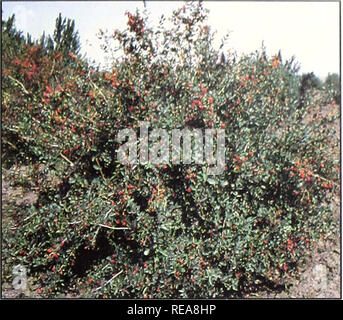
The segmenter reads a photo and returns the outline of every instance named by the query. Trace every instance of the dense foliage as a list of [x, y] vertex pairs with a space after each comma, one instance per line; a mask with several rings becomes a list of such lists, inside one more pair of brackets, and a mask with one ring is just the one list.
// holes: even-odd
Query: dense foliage
[[[236, 296], [261, 284], [281, 282], [286, 276], [297, 274], [306, 250], [314, 241], [330, 233], [333, 227], [328, 201], [332, 192], [337, 191], [339, 179], [339, 161], [332, 155], [334, 129], [329, 125], [334, 120], [310, 114], [311, 107], [321, 102], [308, 95], [300, 96], [301, 79], [290, 61], [283, 62], [279, 54], [269, 58], [263, 50], [239, 58], [233, 53], [223, 53], [213, 47], [213, 33], [205, 24], [206, 12], [201, 5], [190, 4], [173, 13], [173, 25], [168, 29], [163, 18], [157, 30], [150, 28], [140, 13], [128, 14], [128, 28], [110, 35], [102, 34], [108, 49], [116, 40], [124, 55], [113, 63], [113, 70], [105, 72], [93, 69], [73, 51], [47, 50], [40, 43], [30, 44], [3, 25], [3, 45], [10, 47], [2, 52], [2, 160], [8, 166], [25, 164], [31, 167], [31, 179], [37, 187], [38, 200], [32, 207], [10, 211], [14, 222], [3, 229], [3, 270], [5, 277], [10, 278], [13, 266], [19, 263], [25, 265], [41, 286], [41, 295], [53, 296], [66, 291], [89, 297], [164, 298], [180, 297], [195, 298]], [[140, 121], [148, 121], [151, 128], [223, 128], [226, 135], [226, 165], [224, 173], [215, 177], [207, 175], [207, 164], [154, 165], [147, 163], [124, 166], [117, 161], [118, 129], [131, 128], [138, 133]]]

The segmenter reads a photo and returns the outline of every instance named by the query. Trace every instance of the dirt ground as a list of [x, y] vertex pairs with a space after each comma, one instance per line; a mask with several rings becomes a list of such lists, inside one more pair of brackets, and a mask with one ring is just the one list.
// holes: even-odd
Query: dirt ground
[[[285, 289], [280, 292], [263, 292], [255, 295], [255, 297], [262, 298], [277, 298], [281, 299], [286, 298], [325, 298], [330, 299], [341, 298], [341, 286], [342, 282], [341, 275], [341, 230], [337, 230], [335, 237], [318, 242], [316, 246], [309, 253], [309, 258], [299, 278], [290, 280]], [[339, 105], [327, 105], [316, 110], [313, 110], [312, 114], [317, 112], [318, 116], [331, 116], [340, 112]], [[338, 226], [340, 226], [341, 218], [341, 200], [338, 195], [332, 199], [331, 205], [333, 209], [334, 219]], [[334, 126], [336, 133], [336, 138], [340, 141], [340, 118], [335, 121]], [[335, 150], [335, 153], [340, 154], [340, 150]]]
[[[284, 299], [312, 299], [316, 298], [337, 299], [341, 298], [341, 285], [342, 281], [341, 276], [341, 263], [340, 248], [341, 242], [339, 229], [335, 238], [327, 239], [324, 241], [319, 241], [313, 249], [309, 252], [309, 258], [298, 279], [290, 279], [284, 290], [273, 292], [261, 292], [254, 295], [247, 296], [247, 298], [261, 298]], [[333, 200], [333, 204], [335, 219], [338, 222], [340, 218], [340, 200], [338, 197]]]
[[[337, 230], [335, 238], [328, 239], [318, 242], [316, 247], [309, 253], [309, 259], [299, 279], [294, 279], [289, 282], [287, 290], [277, 293], [267, 293], [264, 297], [271, 298], [341, 298], [341, 286], [342, 282], [341, 275], [341, 230]], [[341, 200], [339, 196], [336, 196], [331, 203], [333, 209], [334, 219], [340, 227], [341, 217]], [[339, 105], [327, 105], [317, 110], [319, 116], [331, 116], [340, 112]], [[340, 118], [335, 121], [334, 126], [336, 133], [336, 138], [340, 141]], [[335, 150], [336, 151], [339, 156], [341, 150]]]

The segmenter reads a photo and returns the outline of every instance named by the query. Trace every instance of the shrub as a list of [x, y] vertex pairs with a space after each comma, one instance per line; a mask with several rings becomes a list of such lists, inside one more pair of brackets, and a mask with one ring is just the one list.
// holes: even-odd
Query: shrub
[[[231, 52], [222, 60], [221, 53], [212, 46], [213, 34], [205, 24], [206, 12], [201, 5], [190, 4], [173, 13], [173, 27], [167, 30], [162, 19], [158, 30], [151, 29], [140, 14], [128, 14], [128, 28], [110, 35], [102, 35], [107, 42], [117, 41], [125, 55], [113, 63], [113, 71], [103, 72], [93, 70], [77, 57], [50, 58], [46, 63], [59, 65], [53, 71], [54, 77], [47, 77], [48, 66], [34, 86], [14, 86], [13, 80], [3, 71], [4, 91], [3, 98], [5, 139], [14, 131], [20, 153], [34, 155], [32, 178], [37, 182], [39, 197], [35, 205], [22, 211], [14, 229], [6, 228], [3, 239], [6, 270], [20, 262], [36, 277], [49, 297], [67, 290], [90, 297], [141, 298], [196, 298], [236, 296], [261, 284], [282, 282], [287, 276], [297, 274], [306, 250], [318, 239], [329, 234], [334, 226], [330, 218], [329, 194], [337, 190], [339, 171], [337, 158], [328, 156], [335, 146], [327, 143], [335, 132], [328, 124], [335, 120], [326, 118], [305, 120], [313, 106], [312, 98], [307, 96], [299, 109], [299, 90], [301, 83], [291, 63], [282, 63], [277, 56], [268, 59], [264, 51], [238, 58]], [[212, 176], [207, 175], [208, 164], [155, 165], [148, 163], [124, 166], [118, 162], [116, 152], [120, 144], [116, 138], [120, 129], [129, 128], [138, 133], [141, 121], [148, 121], [151, 128], [173, 129], [178, 128], [225, 128], [226, 166], [222, 175]], [[10, 65], [11, 78], [24, 80], [21, 71]]]

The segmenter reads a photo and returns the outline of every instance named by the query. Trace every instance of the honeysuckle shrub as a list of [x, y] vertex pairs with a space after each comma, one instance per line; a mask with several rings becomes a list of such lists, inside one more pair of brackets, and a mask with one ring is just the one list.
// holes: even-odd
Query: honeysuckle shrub
[[[30, 52], [38, 49], [31, 47], [15, 61], [10, 59], [3, 70], [3, 154], [12, 149], [24, 159], [29, 156], [33, 182], [37, 185], [38, 200], [33, 206], [12, 212], [14, 222], [3, 230], [3, 262], [5, 279], [10, 279], [13, 266], [20, 263], [28, 268], [29, 273], [41, 287], [40, 292], [43, 296], [53, 296], [68, 291], [81, 296], [121, 298], [180, 298], [235, 297], [263, 285], [282, 283], [289, 277], [296, 276], [314, 242], [334, 232], [330, 202], [339, 185], [339, 169], [338, 144], [332, 124], [335, 119], [311, 113], [312, 108], [323, 102], [308, 95], [301, 99], [300, 92], [301, 79], [290, 61], [283, 62], [279, 54], [269, 58], [263, 49], [252, 54], [239, 57], [232, 53], [223, 54], [212, 45], [214, 35], [205, 23], [207, 13], [200, 5], [188, 4], [173, 14], [171, 26], [167, 27], [163, 18], [157, 30], [150, 27], [145, 16], [128, 13], [128, 28], [109, 35], [101, 32], [108, 50], [116, 42], [123, 54], [107, 72], [93, 69], [78, 56], [64, 57], [58, 54], [23, 67], [24, 59], [35, 59]], [[131, 129], [138, 134], [142, 120], [149, 123], [149, 129], [225, 129], [225, 169], [220, 175], [208, 175], [208, 164], [153, 164], [148, 162], [124, 165], [118, 161], [117, 150], [122, 145], [117, 139], [120, 129]], [[31, 72], [36, 64], [39, 76], [28, 79], [23, 72]]]

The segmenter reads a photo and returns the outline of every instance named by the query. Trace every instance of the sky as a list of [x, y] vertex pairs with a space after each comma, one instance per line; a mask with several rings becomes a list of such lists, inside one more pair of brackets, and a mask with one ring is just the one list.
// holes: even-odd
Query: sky
[[[301, 2], [217, 1], [204, 1], [204, 7], [210, 10], [208, 21], [212, 31], [217, 31], [215, 44], [219, 46], [220, 40], [226, 33], [230, 32], [228, 43], [226, 48], [240, 53], [250, 53], [261, 48], [263, 42], [270, 56], [281, 50], [283, 59], [288, 59], [294, 55], [301, 68], [300, 73], [313, 72], [323, 80], [329, 73], [339, 73], [339, 61], [340, 57], [339, 48], [339, 2]], [[82, 48], [81, 53], [98, 63], [104, 63], [104, 54], [100, 46], [101, 42], [96, 35], [100, 29], [107, 30], [111, 33], [116, 29], [123, 29], [128, 18], [124, 15], [126, 11], [135, 12], [136, 8], [144, 11], [144, 5], [142, 1], [48, 1], [34, 2], [2, 1], [2, 19], [6, 19], [14, 13], [16, 17], [16, 28], [26, 33], [30, 33], [35, 40], [44, 32], [52, 35], [57, 15], [61, 12], [62, 16], [75, 20], [76, 27], [79, 32]], [[172, 11], [182, 6], [183, 1], [152, 1], [146, 0], [146, 7], [152, 24], [156, 23], [162, 13], [167, 17], [171, 15]]]

